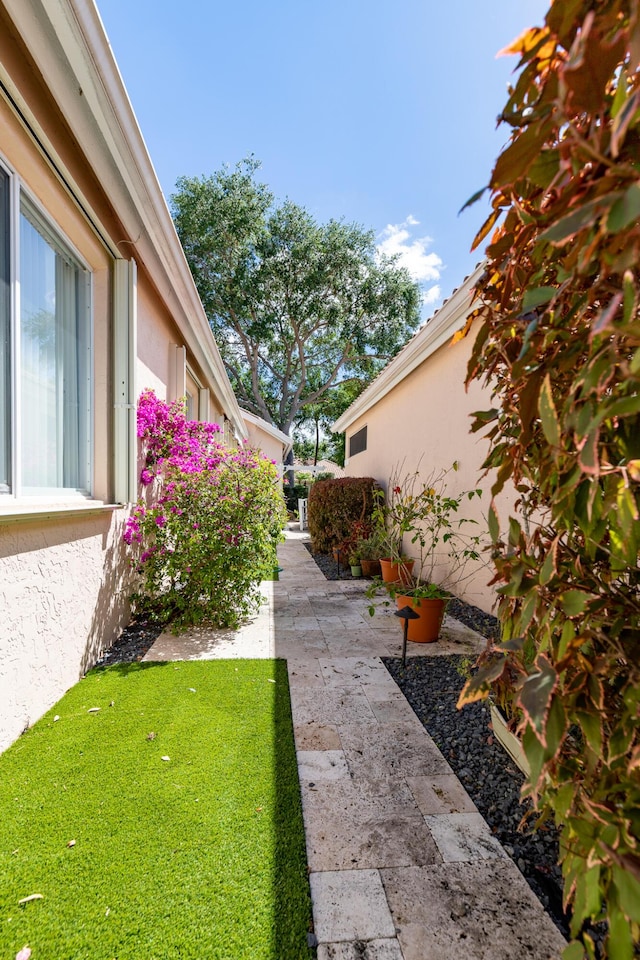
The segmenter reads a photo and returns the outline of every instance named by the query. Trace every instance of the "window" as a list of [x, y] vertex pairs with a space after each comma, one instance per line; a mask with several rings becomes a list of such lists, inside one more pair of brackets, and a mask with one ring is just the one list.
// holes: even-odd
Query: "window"
[[367, 427], [365, 426], [349, 438], [349, 455], [350, 457], [367, 450]]
[[12, 180], [0, 167], [0, 323], [0, 387], [4, 401], [0, 425], [0, 492], [18, 495], [56, 495], [90, 491], [91, 369], [90, 307], [91, 303], [90, 275], [57, 232], [22, 192], [12, 191]]
[[2, 401], [0, 408], [0, 494], [10, 491], [11, 469], [11, 310], [10, 285], [10, 248], [9, 244], [10, 216], [9, 202], [10, 198], [8, 175], [0, 167], [0, 397]]

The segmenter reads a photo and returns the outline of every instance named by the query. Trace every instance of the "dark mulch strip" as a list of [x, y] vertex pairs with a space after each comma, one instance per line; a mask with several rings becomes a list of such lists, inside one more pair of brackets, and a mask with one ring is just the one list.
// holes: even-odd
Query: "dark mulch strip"
[[101, 667], [115, 664], [140, 662], [164, 628], [160, 625], [143, 620], [133, 620], [125, 629], [109, 650], [104, 653], [97, 665]]
[[332, 555], [319, 554], [313, 552], [310, 541], [302, 541], [308, 551], [327, 580], [337, 580], [342, 579], [346, 580], [363, 579], [366, 578], [353, 578], [350, 571], [350, 566], [343, 564], [339, 564], [333, 559]]

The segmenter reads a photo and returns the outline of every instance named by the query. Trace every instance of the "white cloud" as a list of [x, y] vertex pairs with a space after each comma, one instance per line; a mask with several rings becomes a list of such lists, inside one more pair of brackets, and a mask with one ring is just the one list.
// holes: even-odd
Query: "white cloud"
[[423, 306], [432, 306], [439, 303], [441, 299], [441, 288], [439, 284], [435, 284], [423, 292], [422, 300]]
[[422, 299], [425, 306], [432, 306], [438, 303], [441, 297], [440, 279], [443, 266], [442, 259], [434, 252], [427, 252], [433, 241], [429, 236], [412, 236], [412, 228], [419, 226], [419, 221], [410, 214], [403, 223], [397, 224], [389, 224], [379, 235], [377, 249], [381, 255], [396, 257], [399, 265], [406, 268], [413, 279], [421, 286], [423, 293]]

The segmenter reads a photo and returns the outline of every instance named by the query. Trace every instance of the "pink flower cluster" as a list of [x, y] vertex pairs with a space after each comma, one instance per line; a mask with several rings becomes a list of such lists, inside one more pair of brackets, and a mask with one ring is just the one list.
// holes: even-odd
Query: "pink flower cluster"
[[183, 401], [178, 401], [168, 404], [158, 399], [153, 390], [145, 390], [139, 399], [137, 415], [137, 435], [145, 444], [145, 465], [139, 477], [143, 487], [151, 484], [165, 463], [186, 474], [215, 469], [225, 457], [226, 450], [216, 437], [220, 432], [219, 424], [188, 420], [185, 415]]

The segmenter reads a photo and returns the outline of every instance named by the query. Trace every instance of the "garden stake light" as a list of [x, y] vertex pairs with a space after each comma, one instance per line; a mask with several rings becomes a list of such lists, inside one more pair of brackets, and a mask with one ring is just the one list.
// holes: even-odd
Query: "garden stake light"
[[408, 632], [408, 624], [409, 620], [418, 619], [420, 615], [408, 605], [399, 610], [395, 611], [394, 615], [402, 619], [403, 621], [403, 638], [402, 661], [403, 667], [406, 667], [406, 652]]

